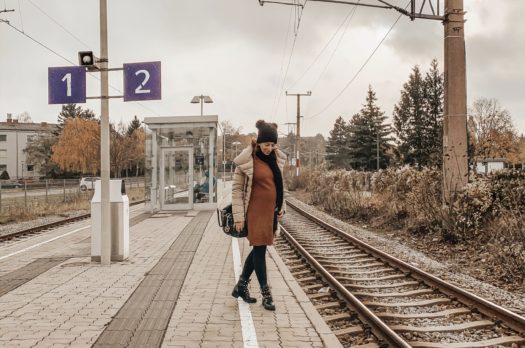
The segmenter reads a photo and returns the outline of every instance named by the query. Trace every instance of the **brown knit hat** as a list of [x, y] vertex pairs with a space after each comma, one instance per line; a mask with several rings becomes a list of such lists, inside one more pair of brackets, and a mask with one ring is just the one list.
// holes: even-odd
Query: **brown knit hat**
[[271, 142], [276, 143], [277, 143], [278, 137], [277, 129], [278, 127], [276, 123], [268, 123], [263, 120], [258, 120], [256, 123], [256, 127], [258, 130], [257, 143]]

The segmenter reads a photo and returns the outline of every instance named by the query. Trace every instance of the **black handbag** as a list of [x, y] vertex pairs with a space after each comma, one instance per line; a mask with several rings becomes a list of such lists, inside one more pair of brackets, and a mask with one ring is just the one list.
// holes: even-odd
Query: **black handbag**
[[217, 209], [218, 224], [222, 228], [224, 233], [232, 237], [239, 238], [247, 237], [248, 233], [247, 221], [245, 221], [243, 229], [239, 232], [236, 231], [233, 216], [232, 208], [232, 204], [230, 204], [221, 210]]

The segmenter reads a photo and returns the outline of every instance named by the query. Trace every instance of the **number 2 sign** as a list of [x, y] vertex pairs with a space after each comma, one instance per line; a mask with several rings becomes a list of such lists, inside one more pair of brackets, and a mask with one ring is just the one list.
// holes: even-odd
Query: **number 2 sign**
[[147, 62], [143, 63], [134, 63], [124, 64], [123, 68], [124, 72], [124, 101], [153, 100], [157, 100], [161, 99], [161, 62]]
[[80, 66], [81, 67], [52, 67], [48, 68], [48, 104], [54, 104], [86, 103], [86, 71], [84, 67]]

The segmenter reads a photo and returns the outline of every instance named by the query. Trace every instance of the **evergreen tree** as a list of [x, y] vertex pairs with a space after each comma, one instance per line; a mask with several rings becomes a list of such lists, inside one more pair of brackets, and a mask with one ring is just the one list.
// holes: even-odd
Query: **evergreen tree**
[[426, 166], [440, 166], [442, 162], [442, 138], [444, 83], [443, 75], [439, 72], [437, 60], [435, 58], [431, 63], [430, 69], [423, 80], [418, 66], [414, 67], [407, 83], [404, 84], [399, 103], [394, 106], [394, 128], [397, 139], [396, 155], [398, 162], [404, 164], [415, 165], [419, 168]]
[[327, 157], [326, 156], [330, 168], [347, 168], [349, 164], [347, 141], [347, 125], [343, 118], [340, 115], [335, 122], [334, 127], [330, 132], [330, 136], [327, 143], [326, 149]]
[[399, 103], [395, 105], [393, 114], [394, 124], [394, 130], [397, 137], [397, 144], [396, 157], [400, 163], [421, 166], [425, 165], [427, 161], [423, 151], [424, 137], [423, 132], [425, 117], [424, 83], [418, 66], [414, 66], [408, 82], [404, 84]]
[[389, 143], [390, 126], [384, 122], [387, 118], [376, 104], [377, 99], [376, 95], [371, 86], [369, 86], [365, 103], [359, 113], [353, 116], [348, 127], [348, 145], [350, 157], [350, 165], [353, 169], [364, 170], [377, 170], [377, 165], [378, 153], [379, 151], [379, 168], [385, 168], [389, 165], [390, 159], [387, 152], [390, 147]]
[[444, 93], [444, 79], [443, 74], [439, 72], [438, 63], [436, 59], [432, 60], [430, 70], [426, 75], [424, 83], [425, 103], [425, 113], [428, 121], [424, 122], [425, 132], [424, 148], [427, 152], [428, 161], [427, 165], [431, 166], [440, 167], [442, 163], [443, 147], [443, 115]]
[[54, 133], [57, 135], [61, 133], [64, 127], [64, 124], [67, 119], [80, 118], [86, 120], [94, 120], [95, 116], [94, 112], [88, 109], [83, 110], [81, 106], [77, 106], [76, 104], [66, 104], [62, 105], [62, 109], [58, 117], [58, 122], [57, 131]]
[[126, 132], [127, 136], [131, 136], [135, 130], [140, 128], [141, 126], [141, 122], [136, 115], [135, 115], [133, 119], [129, 125]]

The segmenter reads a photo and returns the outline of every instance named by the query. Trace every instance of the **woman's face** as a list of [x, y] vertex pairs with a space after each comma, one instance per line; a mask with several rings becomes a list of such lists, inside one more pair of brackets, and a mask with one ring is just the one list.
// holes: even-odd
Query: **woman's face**
[[261, 150], [265, 155], [269, 155], [276, 147], [276, 144], [272, 142], [265, 142], [259, 144]]

